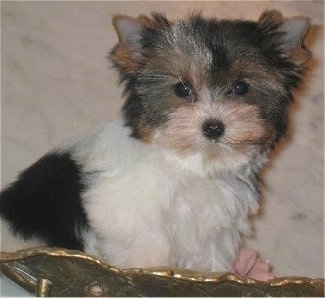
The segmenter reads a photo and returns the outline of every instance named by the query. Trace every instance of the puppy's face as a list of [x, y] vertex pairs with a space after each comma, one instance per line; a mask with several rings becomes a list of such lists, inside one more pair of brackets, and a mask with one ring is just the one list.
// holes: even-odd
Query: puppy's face
[[206, 161], [222, 160], [224, 166], [231, 164], [241, 165], [258, 153], [264, 152], [275, 144], [279, 137], [285, 133], [287, 126], [287, 105], [291, 98], [291, 91], [298, 84], [309, 54], [301, 45], [309, 24], [307, 19], [301, 18], [284, 19], [278, 11], [264, 12], [257, 22], [204, 19], [198, 14], [182, 21], [172, 22], [161, 15], [155, 15], [151, 18], [141, 16], [137, 19], [120, 16], [114, 17], [114, 25], [118, 33], [119, 43], [112, 51], [111, 58], [121, 75], [121, 79], [126, 81], [126, 91], [127, 99], [123, 109], [127, 125], [131, 126], [134, 136], [144, 141], [154, 143], [183, 155], [203, 154]]

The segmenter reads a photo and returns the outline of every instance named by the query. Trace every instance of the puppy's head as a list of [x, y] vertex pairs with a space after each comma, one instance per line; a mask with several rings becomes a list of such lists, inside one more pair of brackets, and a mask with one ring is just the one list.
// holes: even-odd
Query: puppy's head
[[277, 11], [267, 11], [262, 14], [257, 22], [240, 20], [234, 21], [227, 20], [205, 19], [198, 15], [193, 15], [184, 20], [173, 22], [159, 14], [154, 14], [150, 17], [142, 16], [135, 18], [120, 16], [114, 17], [113, 23], [118, 35], [119, 42], [111, 53], [111, 60], [120, 73], [121, 78], [126, 84], [125, 94], [127, 98], [123, 108], [126, 124], [132, 128], [133, 136], [143, 141], [157, 144], [162, 147], [175, 151], [178, 155], [191, 155], [200, 153], [207, 162], [216, 161], [221, 162], [224, 167], [240, 166], [251, 159], [254, 154], [267, 152], [287, 130], [287, 107], [292, 97], [292, 91], [299, 83], [310, 54], [303, 45], [303, 40], [309, 26], [308, 19], [301, 17], [286, 19]]

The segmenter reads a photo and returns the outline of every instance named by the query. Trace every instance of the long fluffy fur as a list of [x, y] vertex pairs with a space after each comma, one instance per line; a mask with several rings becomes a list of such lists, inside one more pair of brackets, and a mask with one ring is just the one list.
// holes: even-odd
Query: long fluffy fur
[[[152, 146], [129, 137], [131, 130], [124, 126], [121, 119], [108, 125], [96, 134], [68, 148], [63, 149], [63, 153], [68, 151], [72, 158], [82, 169], [82, 180], [86, 187], [86, 191], [82, 193], [82, 202], [87, 214], [89, 228], [84, 230], [84, 238], [92, 241], [86, 241], [84, 250], [88, 253], [99, 256], [109, 263], [123, 267], [146, 267], [161, 265], [170, 265], [207, 271], [212, 270], [232, 270], [232, 262], [238, 247], [241, 235], [249, 233], [248, 214], [255, 212], [258, 207], [257, 201], [258, 191], [243, 173], [239, 175], [220, 173], [213, 180], [202, 173], [203, 161], [200, 156], [195, 156], [180, 158], [158, 146]], [[21, 248], [22, 242], [15, 246], [12, 242], [7, 241], [2, 244], [2, 249], [11, 250]]]
[[[284, 20], [280, 13], [273, 11], [263, 14], [258, 22], [205, 20], [200, 16], [195, 15], [183, 21], [172, 23], [160, 14], [150, 18], [142, 16], [136, 19], [118, 16], [113, 20], [120, 41], [111, 53], [111, 58], [126, 85], [126, 101], [123, 108], [123, 118], [110, 123], [97, 133], [70, 146], [51, 152], [20, 174], [19, 179], [2, 191], [0, 203], [2, 237], [1, 250], [13, 250], [37, 243], [83, 250], [98, 257], [111, 264], [122, 267], [145, 267], [169, 265], [204, 271], [232, 271], [242, 236], [250, 233], [249, 216], [257, 211], [261, 180], [258, 174], [268, 159], [267, 155], [287, 129], [287, 108], [292, 90], [299, 82], [309, 52], [300, 46], [308, 25], [305, 19]], [[224, 126], [219, 136], [206, 137], [204, 124], [212, 119], [222, 122]], [[238, 80], [249, 84], [249, 94], [235, 94], [233, 89]], [[191, 96], [179, 96], [174, 89], [180, 83], [191, 86]]]
[[[103, 256], [105, 260], [123, 267], [149, 266], [170, 264], [176, 266], [206, 270], [231, 270], [231, 261], [234, 257], [238, 246], [241, 233], [247, 234], [249, 230], [247, 215], [257, 210], [257, 192], [253, 185], [246, 182], [245, 174], [235, 175], [220, 174], [216, 179], [210, 179], [201, 174], [202, 167], [199, 155], [192, 161], [187, 158], [181, 159], [157, 146], [149, 146], [129, 137], [130, 131], [118, 122], [108, 126], [90, 141], [91, 147], [84, 143], [74, 148], [74, 157], [91, 173], [96, 173], [89, 181], [89, 189], [83, 194], [83, 198], [90, 225], [95, 232], [97, 239], [101, 239], [96, 246], [97, 254]], [[114, 136], [118, 137], [118, 143]]]

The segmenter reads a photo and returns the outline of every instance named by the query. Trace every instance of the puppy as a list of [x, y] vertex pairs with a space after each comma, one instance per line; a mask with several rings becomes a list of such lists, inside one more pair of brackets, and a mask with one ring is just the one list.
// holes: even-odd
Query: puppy
[[288, 106], [292, 100], [292, 92], [300, 83], [310, 53], [302, 44], [310, 23], [307, 18], [301, 17], [285, 19], [279, 11], [265, 11], [257, 21], [205, 19], [197, 13], [179, 21], [171, 21], [161, 14], [137, 17], [115, 16], [113, 22], [119, 41], [109, 56], [125, 87], [125, 102], [122, 109], [122, 116], [93, 135], [72, 145], [52, 151], [20, 174], [17, 180], [1, 192], [0, 213], [2, 221], [2, 250], [11, 250], [36, 245], [45, 245], [80, 250], [98, 257], [112, 265], [123, 267], [173, 266], [203, 271], [234, 271], [242, 236], [251, 233], [248, 216], [257, 212], [261, 184], [260, 171], [267, 162], [270, 152], [286, 132], [288, 123]]

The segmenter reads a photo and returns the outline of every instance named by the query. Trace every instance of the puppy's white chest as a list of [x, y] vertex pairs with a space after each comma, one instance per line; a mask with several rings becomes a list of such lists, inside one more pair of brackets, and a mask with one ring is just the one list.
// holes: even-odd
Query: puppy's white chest
[[[232, 198], [225, 198], [225, 193], [219, 189], [217, 181], [190, 176], [186, 177], [176, 177], [151, 167], [135, 167], [129, 172], [113, 177], [103, 174], [85, 196], [87, 212], [92, 226], [100, 241], [97, 248], [108, 262], [123, 267], [147, 267], [161, 265], [169, 265], [200, 270], [228, 270], [237, 245], [234, 241], [238, 241], [240, 228], [236, 228], [237, 221], [245, 218], [236, 217], [238, 213]], [[221, 180], [219, 184], [225, 184]], [[224, 245], [229, 246], [224, 249]]]
[[255, 198], [248, 186], [232, 177], [222, 177], [208, 178], [195, 171], [198, 160], [194, 160], [191, 167], [185, 168], [183, 162], [176, 162], [174, 157], [170, 158], [160, 151], [133, 141], [128, 137], [116, 139], [121, 143], [107, 139], [105, 144], [100, 137], [97, 141], [85, 144], [76, 151], [76, 156], [83, 161], [86, 170], [94, 174], [90, 180], [87, 191], [83, 194], [83, 200], [91, 228], [96, 240], [91, 252], [100, 255], [109, 263], [123, 267], [144, 267], [169, 265], [206, 271], [217, 270], [230, 270], [239, 239], [239, 234], [248, 230], [246, 219], [248, 211], [256, 205]]

